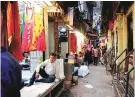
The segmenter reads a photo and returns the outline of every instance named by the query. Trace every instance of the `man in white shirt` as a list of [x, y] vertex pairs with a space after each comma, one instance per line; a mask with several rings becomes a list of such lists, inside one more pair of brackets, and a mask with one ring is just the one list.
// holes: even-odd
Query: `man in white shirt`
[[[50, 83], [50, 82], [54, 82], [55, 80], [59, 80], [60, 79], [58, 75], [58, 73], [56, 69], [56, 66], [60, 65], [59, 64], [59, 63], [56, 59], [56, 54], [52, 53], [50, 54], [50, 58], [46, 60], [42, 63], [40, 64], [36, 67], [36, 71], [34, 73], [31, 78], [28, 86], [31, 86], [34, 82], [34, 81], [38, 79], [39, 75], [40, 75], [44, 78], [48, 80], [47, 82]], [[42, 68], [43, 67], [45, 68]]]

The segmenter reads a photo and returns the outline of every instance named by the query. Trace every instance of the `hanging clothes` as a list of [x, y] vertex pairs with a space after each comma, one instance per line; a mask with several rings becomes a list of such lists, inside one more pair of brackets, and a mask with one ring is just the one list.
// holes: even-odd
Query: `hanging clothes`
[[22, 42], [22, 37], [24, 29], [24, 25], [25, 17], [25, 5], [24, 4], [20, 4], [19, 10], [20, 14], [20, 30], [21, 36], [21, 40]]
[[22, 37], [24, 29], [24, 23], [25, 15], [26, 14], [22, 13], [20, 15], [20, 29], [21, 39], [21, 43], [22, 41]]
[[70, 33], [70, 52], [76, 52], [77, 48], [77, 39], [75, 33]]
[[[11, 13], [12, 18], [10, 16], [7, 15], [8, 18], [10, 17], [11, 19], [13, 19], [13, 25], [10, 25], [12, 28], [9, 29], [11, 35], [12, 35], [12, 42], [11, 42], [11, 45], [9, 46], [9, 51], [17, 60], [22, 60], [23, 59], [23, 56], [21, 51], [21, 36], [20, 36], [20, 16], [19, 16], [19, 7], [18, 7], [18, 2], [17, 1], [14, 1], [13, 3], [11, 3], [11, 7], [12, 7], [12, 13]], [[11, 12], [11, 11], [8, 11], [8, 12]], [[10, 29], [12, 29], [11, 31]], [[12, 31], [13, 30], [13, 32]], [[10, 14], [10, 13], [9, 14]], [[13, 28], [13, 29], [12, 28]], [[12, 33], [12, 34], [11, 33]], [[13, 35], [12, 35], [13, 34]]]
[[8, 1], [7, 12], [7, 22], [8, 20], [7, 25], [8, 39], [9, 45], [10, 45], [12, 40], [12, 36], [14, 32], [13, 18], [12, 13], [13, 15], [12, 8], [12, 3], [11, 5], [10, 1]]
[[40, 11], [35, 13], [34, 16], [34, 20], [35, 26], [34, 27], [32, 41], [31, 50], [45, 51], [46, 47], [45, 42], [45, 33], [44, 35], [45, 31], [44, 33], [43, 20], [43, 9], [40, 9]]
[[26, 14], [25, 18], [25, 22], [23, 34], [22, 41], [22, 48], [21, 46], [22, 50], [23, 51], [27, 52], [33, 50], [29, 47], [31, 47], [32, 41], [32, 34], [34, 26], [34, 19], [33, 14], [34, 16], [34, 12], [33, 8], [28, 8], [27, 6], [26, 11], [25, 15]]
[[45, 33], [44, 29], [43, 29], [38, 38], [37, 42], [38, 46], [37, 44], [37, 50], [40, 51], [45, 51], [46, 50], [45, 37]]

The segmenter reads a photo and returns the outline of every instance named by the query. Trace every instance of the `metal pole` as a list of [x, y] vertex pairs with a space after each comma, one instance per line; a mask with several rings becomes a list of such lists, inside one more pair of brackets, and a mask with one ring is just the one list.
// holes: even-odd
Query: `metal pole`
[[[126, 89], [125, 97], [128, 97], [128, 93], [129, 83], [129, 73], [125, 76], [127, 76], [126, 85], [125, 91]], [[126, 60], [126, 68], [125, 72], [128, 72], [129, 62], [129, 56]], [[128, 52], [128, 51], [127, 50], [127, 52]]]

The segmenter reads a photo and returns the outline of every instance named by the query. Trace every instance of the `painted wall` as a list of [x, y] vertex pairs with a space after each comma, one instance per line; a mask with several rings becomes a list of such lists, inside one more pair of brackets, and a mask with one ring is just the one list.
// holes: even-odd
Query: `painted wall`
[[[118, 31], [118, 52], [117, 55], [120, 55], [125, 48], [128, 48], [124, 46], [124, 43], [126, 43], [125, 41], [127, 41], [127, 35], [126, 36], [124, 36], [125, 33], [128, 33], [124, 31], [124, 26], [123, 26], [124, 25], [124, 21], [123, 21], [123, 14], [119, 14], [117, 15], [117, 19], [115, 23], [116, 26], [115, 27], [117, 27], [117, 31]], [[121, 62], [124, 58], [126, 56], [124, 55], [120, 57], [118, 60], [118, 63]], [[125, 40], [125, 41], [122, 40]], [[116, 28], [115, 28], [116, 29]], [[115, 34], [116, 34], [116, 33]], [[124, 47], [123, 46], [124, 46]]]
[[107, 49], [108, 49], [112, 47], [112, 39], [111, 32], [112, 31], [108, 30], [108, 36]]
[[[127, 48], [128, 37], [126, 36], [128, 36], [127, 23], [127, 18], [130, 13], [133, 12], [133, 16], [132, 14], [133, 20], [133, 46], [135, 49], [135, 2], [128, 10], [126, 14], [127, 15], [125, 15], [121, 13], [116, 13], [117, 17], [115, 20], [114, 25], [114, 30], [113, 28], [114, 34], [114, 38], [115, 52], [116, 55], [116, 38], [117, 40], [116, 35], [116, 29], [117, 27], [118, 35], [118, 51], [117, 55], [119, 55], [123, 50]], [[112, 31], [108, 30], [108, 42], [107, 44], [108, 50], [111, 46], [112, 48], [112, 37], [111, 32]], [[124, 59], [126, 55], [124, 53], [123, 56], [120, 57], [117, 62], [118, 63], [122, 61], [122, 59]], [[132, 65], [129, 65], [129, 69], [133, 68], [132, 67]], [[123, 63], [123, 71], [125, 66], [124, 63], [123, 61]], [[131, 76], [133, 79], [133, 73], [132, 71]], [[134, 59], [135, 61], [135, 57], [134, 55]]]
[[[127, 15], [119, 14], [117, 16], [117, 22], [115, 22], [116, 27], [118, 27], [118, 55], [126, 48], [127, 48], [128, 39], [127, 35], [128, 36], [127, 22], [127, 18], [130, 13], [133, 12], [133, 27], [135, 26], [135, 10], [134, 3], [128, 10], [126, 14]], [[133, 44], [134, 49], [135, 47], [135, 28], [133, 28]], [[119, 57], [118, 63], [123, 59], [125, 58], [125, 53], [120, 59]], [[129, 64], [129, 70], [133, 67], [131, 66], [133, 65]], [[131, 76], [133, 79], [133, 73], [132, 71]], [[125, 67], [123, 64], [123, 69]]]
[[[135, 3], [129, 9], [126, 15], [126, 18], [131, 12], [134, 14], [132, 14], [132, 18], [133, 18], [133, 48], [135, 48]], [[134, 77], [134, 71], [133, 72], [131, 72], [131, 76], [133, 78]], [[129, 65], [129, 70], [133, 67], [132, 65]], [[135, 56], [134, 56], [135, 57]], [[135, 58], [134, 59], [135, 59]]]

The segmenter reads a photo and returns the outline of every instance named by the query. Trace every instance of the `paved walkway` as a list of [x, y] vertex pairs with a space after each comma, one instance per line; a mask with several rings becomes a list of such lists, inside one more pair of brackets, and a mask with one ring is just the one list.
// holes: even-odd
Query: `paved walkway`
[[79, 78], [79, 84], [71, 88], [70, 91], [66, 92], [63, 92], [60, 97], [116, 97], [114, 91], [113, 86], [110, 85], [110, 83], [112, 79], [111, 75], [106, 74], [105, 67], [101, 65], [97, 66], [90, 65], [92, 66], [89, 67], [90, 70], [90, 74], [83, 78]]

